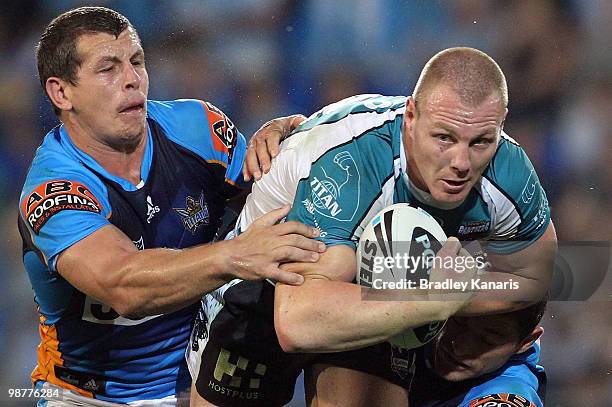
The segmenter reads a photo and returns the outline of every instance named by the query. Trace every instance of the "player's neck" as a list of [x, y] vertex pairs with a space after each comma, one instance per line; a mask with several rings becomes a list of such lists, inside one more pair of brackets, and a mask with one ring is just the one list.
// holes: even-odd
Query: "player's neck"
[[67, 121], [63, 123], [69, 136], [74, 145], [79, 149], [90, 156], [107, 171], [113, 175], [124, 179], [137, 186], [141, 180], [141, 166], [147, 141], [146, 132], [146, 128], [141, 136], [137, 146], [132, 151], [121, 151], [101, 141], [73, 122]]

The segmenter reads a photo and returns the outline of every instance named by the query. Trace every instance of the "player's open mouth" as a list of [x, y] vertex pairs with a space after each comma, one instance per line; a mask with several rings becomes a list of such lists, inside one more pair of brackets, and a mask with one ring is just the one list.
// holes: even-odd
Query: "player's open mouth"
[[126, 107], [125, 107], [118, 112], [120, 113], [124, 113], [141, 112], [144, 108], [144, 103], [138, 103], [134, 104], [131, 104]]
[[468, 182], [468, 180], [459, 180], [441, 179], [442, 183], [443, 183], [446, 190], [451, 193], [456, 193], [462, 191], [464, 187]]

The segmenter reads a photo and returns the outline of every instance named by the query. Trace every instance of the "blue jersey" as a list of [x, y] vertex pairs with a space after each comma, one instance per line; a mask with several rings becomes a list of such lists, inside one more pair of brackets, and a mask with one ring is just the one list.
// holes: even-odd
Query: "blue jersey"
[[494, 407], [498, 406], [517, 407], [542, 407], [543, 403], [546, 381], [546, 377], [543, 367], [538, 364], [540, 352], [540, 346], [536, 343], [525, 352], [513, 355], [505, 365], [493, 372], [476, 378], [458, 382], [451, 382], [439, 377], [432, 369], [428, 359], [431, 351], [431, 343], [417, 351], [416, 372], [409, 392], [410, 406], [421, 407]]
[[244, 138], [225, 115], [211, 104], [195, 100], [178, 100], [167, 102], [147, 101], [147, 142], [141, 169], [141, 182], [136, 186], [110, 173], [72, 143], [64, 127], [60, 126], [49, 132], [37, 152], [27, 176], [20, 201], [20, 230], [24, 244], [24, 264], [34, 290], [40, 316], [41, 343], [38, 350], [38, 364], [32, 375], [33, 382], [48, 382], [96, 399], [122, 403], [163, 398], [189, 388], [184, 357], [196, 306], [189, 306], [176, 312], [136, 319], [122, 317], [107, 305], [79, 291], [58, 274], [55, 266], [59, 253], [108, 224], [116, 226], [132, 240], [138, 249], [166, 247], [180, 249], [212, 241], [219, 227], [227, 199], [237, 191], [235, 184], [241, 173], [246, 147]]
[[434, 202], [431, 196], [410, 183], [402, 138], [402, 123], [406, 97], [388, 97], [377, 95], [359, 95], [327, 106], [304, 121], [281, 146], [282, 153], [277, 157], [270, 173], [254, 186], [240, 217], [239, 230], [243, 230], [262, 213], [290, 202], [294, 204], [288, 217], [320, 229], [320, 239], [330, 246], [341, 244], [355, 248], [364, 229], [377, 212], [394, 203], [406, 203], [423, 208], [437, 219], [448, 236], [455, 236], [464, 241], [477, 239], [484, 242], [488, 251], [500, 253], [511, 253], [525, 248], [542, 236], [551, 220], [547, 198], [532, 165], [522, 148], [509, 136], [502, 132], [496, 152], [480, 179], [463, 202], [456, 205], [447, 205]]

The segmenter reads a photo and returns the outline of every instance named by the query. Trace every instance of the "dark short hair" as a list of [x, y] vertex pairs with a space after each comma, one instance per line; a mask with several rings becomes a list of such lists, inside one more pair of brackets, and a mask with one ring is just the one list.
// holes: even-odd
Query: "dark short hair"
[[[77, 85], [77, 70], [83, 61], [77, 51], [77, 41], [81, 35], [89, 33], [107, 33], [117, 37], [127, 28], [132, 26], [128, 19], [116, 11], [103, 7], [80, 7], [66, 12], [51, 21], [44, 31], [36, 48], [37, 63], [39, 78], [43, 90], [46, 95], [46, 80], [51, 77], [58, 77], [73, 85]], [[59, 115], [60, 111], [47, 95], [53, 107], [55, 114]]]
[[521, 341], [527, 337], [539, 324], [545, 312], [547, 303], [547, 298], [542, 300], [525, 308], [499, 315], [510, 318], [516, 323], [517, 328], [518, 340]]

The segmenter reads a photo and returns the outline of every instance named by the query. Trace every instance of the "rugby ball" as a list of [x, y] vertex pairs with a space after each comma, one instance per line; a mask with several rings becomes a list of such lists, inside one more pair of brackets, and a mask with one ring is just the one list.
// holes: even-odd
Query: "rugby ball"
[[[374, 216], [365, 228], [361, 236], [357, 250], [357, 281], [360, 285], [377, 289], [398, 290], [419, 288], [422, 280], [428, 280], [433, 259], [447, 237], [439, 223], [428, 213], [422, 209], [413, 207], [405, 203], [399, 203], [387, 207]], [[437, 335], [444, 326], [445, 321], [436, 321], [407, 331], [388, 340], [391, 344], [404, 349], [413, 349], [426, 343]]]

